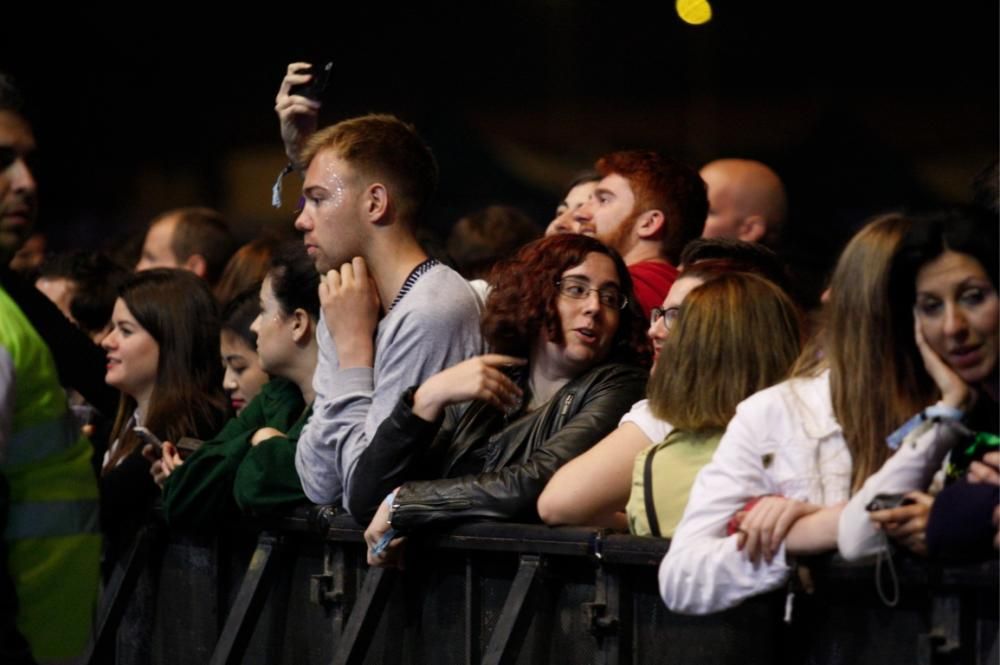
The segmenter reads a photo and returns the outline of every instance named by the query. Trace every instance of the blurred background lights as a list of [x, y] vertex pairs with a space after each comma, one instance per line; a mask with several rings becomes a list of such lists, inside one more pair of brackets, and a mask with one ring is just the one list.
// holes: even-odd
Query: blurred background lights
[[712, 10], [710, 4], [705, 0], [676, 0], [676, 10], [679, 17], [686, 23], [693, 25], [701, 25], [710, 21], [712, 17]]

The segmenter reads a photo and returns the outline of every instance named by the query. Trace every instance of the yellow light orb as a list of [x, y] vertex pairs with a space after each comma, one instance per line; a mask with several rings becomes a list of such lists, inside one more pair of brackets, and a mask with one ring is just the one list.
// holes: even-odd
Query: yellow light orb
[[705, 0], [676, 0], [675, 6], [679, 17], [685, 22], [692, 25], [701, 25], [706, 23], [712, 19], [712, 10], [710, 4]]

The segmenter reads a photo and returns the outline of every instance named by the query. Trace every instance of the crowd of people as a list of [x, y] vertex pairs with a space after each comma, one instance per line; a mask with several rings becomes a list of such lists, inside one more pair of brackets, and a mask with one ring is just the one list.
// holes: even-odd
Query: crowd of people
[[[222, 214], [202, 206], [167, 210], [149, 223], [136, 265], [123, 267], [103, 254], [78, 252], [52, 257], [26, 281], [22, 270], [0, 271], [0, 661], [65, 662], [81, 652], [90, 634], [94, 603], [157, 505], [172, 528], [211, 535], [237, 515], [279, 514], [299, 504], [333, 504], [363, 525], [371, 566], [401, 566], [407, 536], [458, 520], [501, 520], [609, 528], [672, 541], [659, 570], [660, 595], [673, 612], [714, 613], [786, 584], [805, 555], [834, 552], [852, 560], [899, 550], [952, 561], [996, 557], [1000, 476], [998, 425], [998, 230], [995, 162], [983, 206], [886, 214], [869, 221], [842, 251], [818, 313], [805, 311], [776, 249], [789, 212], [782, 179], [764, 163], [720, 158], [697, 170], [654, 150], [621, 150], [604, 155], [570, 184], [544, 232], [515, 208], [494, 205], [459, 221], [445, 256], [433, 255], [419, 237], [438, 178], [436, 159], [413, 127], [390, 115], [365, 115], [319, 128], [320, 102], [297, 92], [312, 76], [308, 63], [292, 63], [281, 84], [275, 104], [289, 167], [304, 178], [294, 241], [263, 235], [239, 247]], [[39, 197], [29, 160], [36, 143], [15, 86], [0, 74], [0, 265], [7, 266], [31, 235]]]

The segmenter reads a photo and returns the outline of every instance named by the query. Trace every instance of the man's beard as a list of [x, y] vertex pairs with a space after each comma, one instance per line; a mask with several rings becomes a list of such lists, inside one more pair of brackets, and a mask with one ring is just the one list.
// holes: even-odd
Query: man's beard
[[624, 257], [634, 247], [634, 241], [632, 236], [632, 232], [636, 224], [641, 213], [633, 211], [630, 215], [623, 220], [617, 227], [608, 234], [607, 239], [602, 239], [602, 242], [613, 249]]

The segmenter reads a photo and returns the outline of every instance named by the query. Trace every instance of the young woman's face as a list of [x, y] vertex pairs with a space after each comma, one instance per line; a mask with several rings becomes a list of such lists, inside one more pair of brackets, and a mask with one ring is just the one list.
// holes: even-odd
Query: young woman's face
[[997, 291], [979, 261], [969, 255], [949, 250], [922, 267], [917, 276], [916, 315], [924, 336], [931, 348], [968, 383], [975, 384], [984, 381], [996, 371], [998, 355], [998, 333], [1000, 309]]
[[159, 354], [159, 344], [135, 319], [123, 300], [119, 298], [115, 303], [112, 315], [112, 329], [101, 342], [107, 356], [105, 382], [142, 403], [147, 402], [156, 382]]
[[297, 351], [292, 329], [295, 318], [284, 313], [273, 291], [271, 278], [269, 274], [262, 283], [260, 294], [260, 313], [251, 326], [251, 330], [257, 334], [257, 351], [261, 367], [271, 375], [284, 376], [283, 372], [287, 370], [291, 358]]
[[563, 340], [561, 344], [545, 340], [545, 360], [548, 365], [557, 369], [564, 378], [573, 378], [602, 361], [610, 350], [619, 325], [621, 310], [618, 304], [623, 297], [621, 284], [613, 261], [606, 255], [591, 252], [587, 255], [583, 263], [565, 271], [560, 278], [561, 285], [556, 306], [559, 314]]
[[662, 347], [670, 331], [670, 327], [676, 318], [680, 307], [688, 293], [704, 283], [703, 279], [692, 276], [686, 277], [682, 275], [673, 284], [665, 299], [659, 312], [654, 312], [647, 334], [652, 343], [654, 354], [654, 365], [658, 358]]
[[261, 366], [256, 349], [250, 346], [241, 336], [227, 329], [222, 329], [220, 344], [224, 370], [223, 387], [230, 399], [232, 407], [237, 414], [251, 401], [255, 398], [269, 378]]

